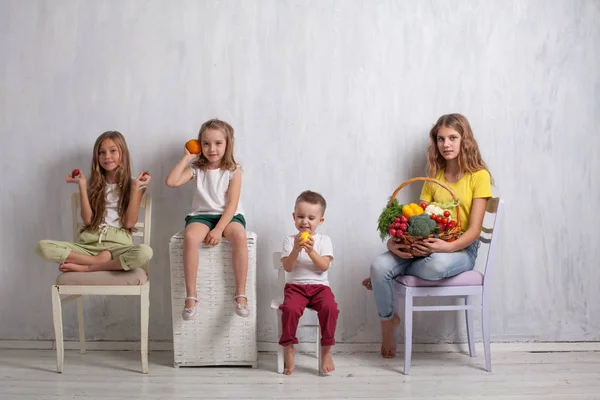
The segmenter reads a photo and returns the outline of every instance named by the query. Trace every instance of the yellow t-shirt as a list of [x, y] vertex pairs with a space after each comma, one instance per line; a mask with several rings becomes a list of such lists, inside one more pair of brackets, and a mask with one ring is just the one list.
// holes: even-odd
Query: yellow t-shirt
[[[460, 201], [460, 211], [461, 229], [464, 233], [468, 229], [471, 206], [474, 198], [488, 198], [492, 196], [491, 182], [490, 173], [486, 170], [480, 170], [474, 173], [466, 172], [462, 178], [456, 183], [449, 183], [444, 177], [444, 170], [441, 170], [435, 178], [437, 180], [449, 186], [455, 193]], [[431, 182], [425, 182], [420, 197], [421, 200], [427, 202], [434, 202], [444, 204], [453, 202], [451, 194], [446, 189], [435, 183]], [[451, 209], [453, 219], [456, 219], [456, 209]]]

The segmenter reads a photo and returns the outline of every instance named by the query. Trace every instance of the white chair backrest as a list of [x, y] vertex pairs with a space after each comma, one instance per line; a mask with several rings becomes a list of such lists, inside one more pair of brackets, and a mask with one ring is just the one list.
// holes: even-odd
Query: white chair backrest
[[484, 222], [481, 230], [480, 241], [485, 244], [489, 245], [487, 256], [485, 263], [484, 280], [484, 288], [490, 284], [493, 273], [494, 255], [500, 231], [500, 221], [503, 209], [504, 201], [498, 197], [488, 199], [486, 209], [486, 215], [489, 222], [488, 226], [486, 226], [486, 218], [484, 218]]
[[[141, 237], [144, 244], [150, 245], [151, 225], [152, 200], [150, 195], [146, 192], [143, 196], [139, 207], [144, 211], [144, 220], [141, 222], [137, 222], [135, 226], [136, 231], [132, 233], [132, 237]], [[80, 229], [84, 226], [79, 221], [80, 197], [79, 193], [72, 193], [72, 210], [73, 232], [74, 241], [78, 241]]]
[[283, 292], [285, 284], [285, 271], [283, 268], [281, 261], [281, 252], [272, 252], [272, 263], [273, 267], [278, 273], [277, 286], [278, 294]]
[[281, 252], [272, 252], [272, 265], [275, 270], [277, 270], [278, 275], [277, 276], [275, 295], [275, 298], [273, 299], [273, 303], [279, 304], [283, 303], [283, 298], [285, 283], [285, 271], [283, 268], [281, 261]]

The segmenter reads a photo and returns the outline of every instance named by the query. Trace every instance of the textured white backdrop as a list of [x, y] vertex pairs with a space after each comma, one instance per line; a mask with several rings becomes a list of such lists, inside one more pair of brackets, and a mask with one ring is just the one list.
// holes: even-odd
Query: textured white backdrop
[[[53, 339], [49, 288], [57, 273], [56, 266], [38, 260], [33, 251], [37, 239], [68, 239], [70, 234], [69, 195], [75, 188], [64, 183], [64, 175], [76, 166], [88, 172], [93, 141], [103, 131], [116, 129], [126, 134], [135, 171], [151, 170], [154, 203], [151, 274], [151, 340], [171, 339], [168, 238], [184, 226], [183, 217], [191, 202], [191, 188], [167, 189], [162, 182], [179, 156], [184, 142], [195, 135], [202, 121], [215, 116], [229, 121], [237, 130], [236, 155], [245, 168], [242, 195], [250, 230], [258, 233], [259, 341], [275, 341], [275, 315], [268, 309], [275, 275], [270, 266], [270, 252], [279, 250], [284, 236], [294, 231], [290, 215], [296, 194], [308, 188], [321, 192], [330, 204], [321, 231], [332, 237], [337, 258], [330, 279], [342, 311], [338, 325], [339, 342], [377, 342], [380, 333], [372, 296], [359, 287], [371, 260], [384, 249], [375, 232], [376, 220], [387, 197], [404, 179], [423, 174], [427, 130], [442, 113], [462, 112], [470, 119], [482, 152], [497, 182], [495, 192], [505, 198], [506, 208], [493, 297], [492, 339], [498, 341], [567, 341], [600, 340], [600, 248], [597, 244], [600, 165], [600, 2], [592, 0], [514, 1], [78, 1], [4, 0], [0, 2], [0, 125], [1, 139], [0, 256], [0, 339]], [[87, 298], [87, 336], [104, 340], [132, 340], [138, 338], [138, 302], [127, 298]], [[452, 314], [424, 314], [415, 319], [415, 340], [422, 342], [454, 341], [463, 339], [462, 318]], [[65, 308], [66, 337], [76, 338], [75, 306]], [[403, 192], [405, 201], [417, 197], [419, 186]]]

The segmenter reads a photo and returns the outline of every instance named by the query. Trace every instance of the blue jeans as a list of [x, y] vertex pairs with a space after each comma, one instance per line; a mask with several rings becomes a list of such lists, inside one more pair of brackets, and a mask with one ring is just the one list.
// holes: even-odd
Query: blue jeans
[[474, 268], [478, 249], [480, 244], [478, 239], [461, 251], [450, 253], [433, 253], [429, 256], [410, 259], [403, 259], [388, 251], [378, 256], [370, 266], [370, 274], [372, 287], [379, 316], [385, 320], [393, 318], [394, 306], [393, 281], [397, 275], [411, 275], [426, 280], [436, 281], [454, 276]]

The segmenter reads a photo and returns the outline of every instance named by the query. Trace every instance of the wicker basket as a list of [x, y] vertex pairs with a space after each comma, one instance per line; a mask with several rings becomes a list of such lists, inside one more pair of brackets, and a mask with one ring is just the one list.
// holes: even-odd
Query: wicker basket
[[[441, 232], [436, 235], [432, 234], [426, 236], [413, 236], [406, 234], [399, 237], [394, 237], [394, 240], [399, 243], [409, 246], [418, 241], [427, 238], [436, 237], [442, 240], [450, 242], [454, 241], [462, 234], [462, 230], [460, 216], [460, 207], [456, 206], [456, 225], [452, 229]], [[458, 198], [452, 189], [445, 184], [435, 179], [427, 177], [416, 177], [406, 181], [396, 188], [391, 197], [389, 205], [391, 207], [396, 197], [401, 190], [408, 185], [414, 182], [421, 181], [427, 181], [435, 183], [447, 190], [451, 195], [455, 203], [458, 203]], [[404, 251], [416, 255], [419, 253], [411, 249], [403, 250]]]
[[199, 262], [197, 280], [197, 295], [199, 302], [196, 317], [190, 321], [183, 321], [181, 316], [186, 294], [183, 267], [183, 235], [181, 231], [170, 239], [171, 295], [173, 331], [174, 363], [175, 366], [257, 366], [257, 335], [256, 268], [256, 250], [257, 234], [247, 231], [248, 257], [248, 270], [246, 292], [250, 309], [250, 316], [246, 318], [238, 317], [234, 311], [235, 280], [233, 274], [231, 254], [231, 245], [224, 238], [218, 246], [199, 245]]

